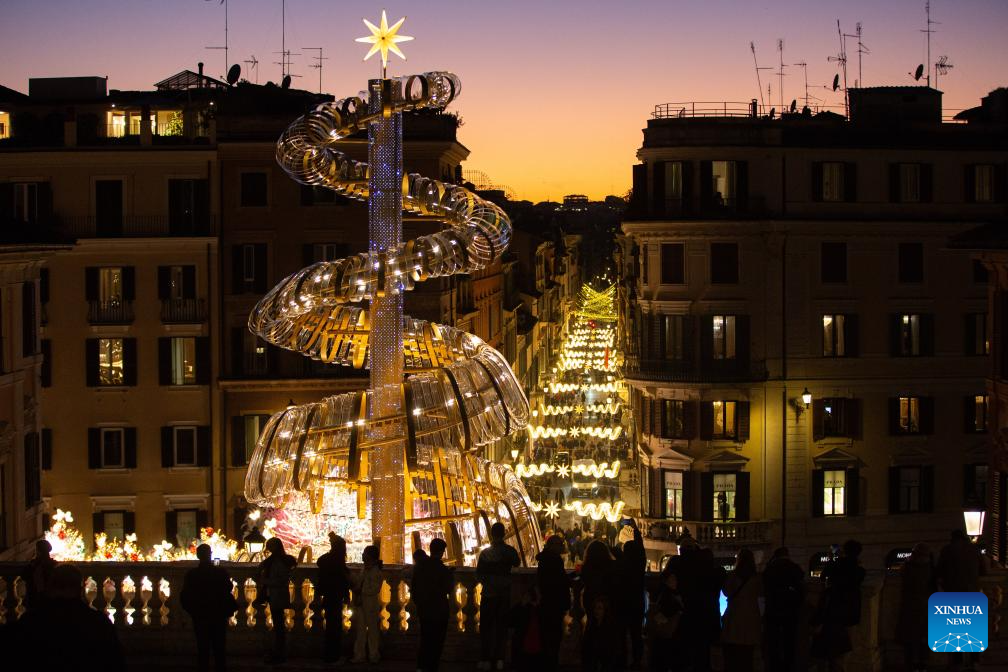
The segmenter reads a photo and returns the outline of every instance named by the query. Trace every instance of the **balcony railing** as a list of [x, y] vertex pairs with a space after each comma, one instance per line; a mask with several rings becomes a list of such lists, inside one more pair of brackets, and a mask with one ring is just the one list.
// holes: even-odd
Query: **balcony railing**
[[66, 236], [74, 238], [109, 237], [160, 237], [183, 236], [206, 236], [215, 235], [217, 231], [215, 215], [178, 216], [156, 215], [127, 215], [110, 217], [78, 216], [62, 216], [57, 218], [55, 228]]
[[124, 300], [108, 301], [93, 300], [89, 302], [88, 319], [89, 323], [98, 325], [131, 324], [134, 320], [133, 302]]
[[673, 543], [687, 531], [702, 546], [715, 546], [720, 544], [733, 545], [757, 545], [768, 544], [772, 541], [773, 523], [769, 521], [747, 521], [743, 522], [729, 521], [715, 522], [699, 521], [682, 521], [663, 519], [637, 519], [645, 538], [657, 542], [666, 542]]
[[764, 361], [751, 362], [747, 367], [742, 367], [732, 360], [718, 360], [702, 366], [691, 361], [660, 359], [642, 359], [634, 355], [628, 355], [625, 361], [624, 370], [625, 378], [661, 382], [694, 383], [712, 383], [762, 381], [767, 379], [768, 374]]
[[167, 324], [198, 324], [206, 321], [206, 305], [205, 300], [192, 298], [190, 299], [164, 299], [161, 303], [161, 322]]

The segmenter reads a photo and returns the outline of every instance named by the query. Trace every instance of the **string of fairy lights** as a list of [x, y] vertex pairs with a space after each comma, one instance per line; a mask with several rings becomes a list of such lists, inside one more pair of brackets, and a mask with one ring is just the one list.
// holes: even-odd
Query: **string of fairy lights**
[[614, 285], [598, 291], [587, 282], [581, 289], [577, 311], [571, 316], [549, 381], [534, 395], [531, 421], [528, 428], [531, 450], [515, 465], [515, 473], [524, 480], [533, 499], [532, 508], [552, 523], [564, 512], [588, 520], [618, 522], [626, 505], [619, 495], [619, 482], [622, 466], [619, 456], [625, 455], [628, 438], [624, 425], [624, 387], [618, 372], [622, 359], [616, 348], [616, 294]]

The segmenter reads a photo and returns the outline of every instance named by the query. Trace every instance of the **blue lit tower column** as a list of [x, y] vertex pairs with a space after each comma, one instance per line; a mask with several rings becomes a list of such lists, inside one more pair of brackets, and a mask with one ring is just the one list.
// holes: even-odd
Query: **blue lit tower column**
[[401, 279], [387, 275], [384, 265], [389, 250], [395, 250], [402, 244], [402, 114], [391, 111], [393, 100], [398, 97], [400, 82], [388, 79], [369, 79], [369, 113], [376, 116], [368, 125], [369, 167], [369, 250], [379, 275], [379, 288], [370, 304], [370, 386], [367, 414], [369, 430], [368, 441], [373, 444], [369, 465], [372, 505], [372, 531], [374, 540], [379, 541], [383, 562], [398, 564], [404, 561], [404, 449], [401, 423], [393, 420], [403, 416], [403, 298]]

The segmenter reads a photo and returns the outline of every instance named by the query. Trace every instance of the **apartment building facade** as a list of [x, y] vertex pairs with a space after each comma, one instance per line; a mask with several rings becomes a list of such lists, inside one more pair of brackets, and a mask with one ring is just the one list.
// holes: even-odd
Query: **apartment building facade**
[[940, 93], [922, 86], [850, 90], [850, 120], [829, 113], [785, 115], [783, 119], [660, 113], [648, 123], [634, 172], [633, 202], [623, 225], [621, 302], [626, 361], [640, 456], [643, 515], [660, 522], [661, 536], [672, 540], [685, 529], [725, 548], [751, 543], [758, 552], [783, 542], [810, 556], [854, 536], [866, 544], [869, 561], [880, 563], [886, 552], [922, 541], [938, 543], [962, 522], [963, 505], [988, 492], [989, 395], [984, 384], [990, 353], [986, 271], [962, 251], [948, 248], [949, 237], [1005, 213], [1005, 125], [942, 122]]

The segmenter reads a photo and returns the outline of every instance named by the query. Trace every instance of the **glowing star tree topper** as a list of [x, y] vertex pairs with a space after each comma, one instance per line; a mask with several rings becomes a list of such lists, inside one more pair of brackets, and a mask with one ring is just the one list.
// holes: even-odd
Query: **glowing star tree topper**
[[401, 17], [392, 27], [388, 25], [386, 13], [383, 8], [379, 27], [364, 18], [363, 22], [372, 34], [364, 37], [356, 38], [357, 42], [372, 44], [370, 49], [363, 59], [368, 60], [371, 56], [380, 51], [382, 60], [383, 78], [385, 78], [389, 51], [394, 53], [404, 60], [407, 59], [397, 45], [398, 43], [413, 40], [413, 36], [397, 35], [398, 31], [404, 22], [406, 17]]

